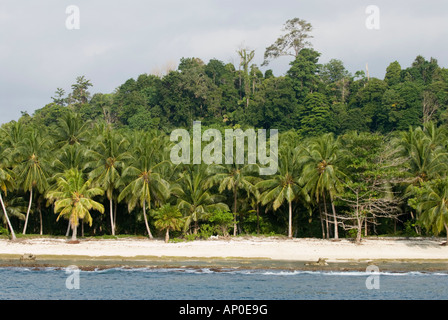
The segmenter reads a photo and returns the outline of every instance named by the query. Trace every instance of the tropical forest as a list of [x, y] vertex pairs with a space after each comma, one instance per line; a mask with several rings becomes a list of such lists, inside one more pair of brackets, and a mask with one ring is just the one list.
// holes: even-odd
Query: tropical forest
[[[14, 240], [25, 235], [46, 235], [77, 238], [131, 236], [163, 239], [168, 242], [251, 235], [264, 235], [288, 238], [350, 238], [359, 243], [364, 237], [391, 236], [413, 237], [432, 236], [448, 236], [448, 69], [439, 65], [436, 58], [418, 55], [409, 67], [391, 60], [383, 79], [371, 77], [366, 69], [349, 73], [342, 60], [332, 59], [325, 63], [320, 62], [321, 53], [312, 48], [312, 24], [297, 18], [287, 21], [272, 45], [261, 52], [242, 47], [234, 49], [240, 63], [226, 63], [217, 59], [205, 61], [197, 57], [181, 58], [177, 67], [155, 74], [144, 73], [126, 80], [111, 93], [92, 93], [95, 87], [86, 75], [77, 76], [70, 88], [57, 88], [47, 104], [30, 114], [23, 112], [19, 120], [2, 124], [0, 130], [0, 236]], [[201, 121], [202, 129], [257, 129], [278, 129], [278, 171], [272, 175], [260, 175], [255, 164], [172, 164], [170, 151], [174, 144], [170, 139], [171, 131], [181, 128], [191, 131], [194, 121]], [[285, 74], [276, 76], [269, 66], [270, 61], [282, 56], [290, 56], [289, 68]], [[254, 56], [265, 55], [262, 67], [253, 63]]]

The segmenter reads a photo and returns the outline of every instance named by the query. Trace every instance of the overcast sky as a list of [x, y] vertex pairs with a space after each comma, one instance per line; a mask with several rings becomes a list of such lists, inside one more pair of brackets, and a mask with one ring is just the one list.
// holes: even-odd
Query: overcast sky
[[[406, 69], [419, 53], [426, 58], [435, 57], [441, 67], [448, 67], [448, 0], [406, 1], [352, 0], [348, 1], [322, 0], [173, 0], [169, 1], [133, 0], [120, 1], [114, 0], [0, 0], [0, 123], [18, 119], [22, 111], [33, 112], [49, 103], [56, 89], [61, 86], [68, 93], [77, 76], [85, 75], [94, 85], [90, 93], [109, 93], [130, 78], [134, 78], [143, 73], [151, 73], [169, 64], [177, 64], [182, 57], [198, 57], [207, 63], [212, 57], [225, 62], [238, 63], [236, 50], [242, 46], [257, 50], [254, 63], [261, 65], [265, 48], [274, 42], [282, 33], [281, 29], [286, 20], [297, 17], [309, 21], [313, 26], [313, 48], [322, 53], [320, 62], [325, 63], [334, 58], [342, 60], [349, 71], [364, 70], [367, 62], [371, 76], [382, 78], [389, 63], [397, 60]], [[380, 30], [369, 30], [365, 24], [367, 18], [366, 7], [375, 4], [380, 10]], [[66, 28], [67, 13], [66, 8], [70, 5], [76, 5], [80, 11], [80, 29], [71, 30]], [[268, 65], [277, 76], [284, 74], [288, 69], [291, 58], [281, 58]]]

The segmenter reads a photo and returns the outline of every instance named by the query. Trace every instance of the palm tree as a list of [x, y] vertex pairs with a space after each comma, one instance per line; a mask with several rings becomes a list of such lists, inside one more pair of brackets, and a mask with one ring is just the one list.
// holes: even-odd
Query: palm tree
[[446, 243], [448, 246], [448, 177], [443, 179], [436, 179], [432, 181], [423, 183], [423, 185], [417, 192], [417, 211], [421, 214], [420, 219], [422, 223], [428, 230], [432, 230], [437, 235], [445, 228], [447, 236], [447, 241]]
[[165, 242], [168, 243], [169, 241], [169, 231], [179, 231], [182, 227], [184, 220], [178, 208], [174, 206], [173, 207], [169, 204], [166, 204], [158, 209], [153, 211], [154, 216], [155, 220], [155, 227], [161, 230], [166, 230], [165, 238]]
[[[338, 157], [338, 152], [340, 144], [338, 138], [336, 139], [332, 133], [328, 133], [314, 139], [310, 143], [309, 148], [305, 148], [301, 150], [301, 155], [298, 162], [303, 165], [303, 174], [300, 181], [304, 183], [304, 188], [315, 200], [318, 205], [320, 204], [320, 199], [323, 199], [326, 222], [328, 222], [327, 215], [326, 197], [329, 196], [334, 220], [334, 238], [338, 240], [338, 224], [334, 202], [335, 196], [341, 191], [342, 185], [341, 179], [345, 176], [343, 172], [339, 170], [337, 165]], [[327, 237], [328, 235], [328, 226], [327, 228]]]
[[81, 115], [72, 111], [69, 111], [62, 116], [58, 121], [54, 133], [52, 134], [55, 140], [55, 144], [57, 147], [61, 147], [67, 144], [71, 145], [78, 144], [82, 144], [86, 142], [88, 137], [88, 126], [89, 122], [82, 119]]
[[237, 233], [237, 213], [238, 215], [237, 207], [238, 193], [241, 189], [246, 190], [249, 194], [254, 188], [253, 181], [255, 173], [258, 168], [254, 165], [243, 165], [235, 164], [235, 160], [233, 164], [227, 165], [216, 165], [209, 167], [210, 179], [209, 178], [205, 186], [209, 187], [213, 185], [218, 185], [218, 189], [220, 193], [224, 192], [226, 190], [231, 191], [233, 195], [234, 233], [235, 237]]
[[11, 240], [16, 240], [16, 236], [10, 221], [8, 215], [3, 198], [1, 192], [2, 190], [6, 195], [8, 190], [13, 190], [14, 188], [14, 180], [12, 176], [12, 172], [11, 172], [6, 168], [0, 167], [0, 203], [1, 203], [4, 215], [11, 233]]
[[48, 185], [47, 178], [47, 164], [44, 158], [41, 157], [46, 153], [48, 141], [37, 129], [32, 128], [28, 134], [16, 148], [16, 156], [20, 159], [20, 163], [15, 168], [18, 173], [18, 177], [24, 191], [30, 193], [29, 202], [23, 230], [23, 234], [26, 234], [27, 225], [33, 197], [33, 190], [36, 188], [41, 194], [45, 191]]
[[187, 166], [184, 172], [180, 173], [180, 176], [176, 183], [172, 188], [172, 192], [178, 199], [177, 205], [180, 211], [184, 213], [186, 217], [186, 219], [184, 227], [186, 231], [190, 226], [193, 221], [194, 223], [194, 234], [197, 234], [199, 226], [198, 225], [198, 221], [202, 219], [215, 210], [219, 209], [224, 210], [228, 210], [228, 206], [224, 202], [220, 202], [224, 200], [223, 196], [211, 194], [208, 187], [206, 186], [206, 182], [209, 177], [206, 165], [195, 165], [193, 166]]
[[445, 140], [446, 134], [442, 128], [436, 128], [433, 123], [427, 123], [423, 128], [419, 127], [415, 129], [411, 128], [407, 132], [402, 132], [398, 140], [393, 141], [398, 145], [401, 155], [408, 158], [409, 168], [409, 173], [411, 177], [411, 183], [416, 184], [420, 184], [433, 178], [437, 178], [446, 166], [447, 153], [443, 146]]
[[123, 183], [126, 185], [117, 198], [119, 203], [125, 198], [128, 204], [128, 210], [132, 211], [138, 203], [142, 209], [146, 228], [150, 239], [154, 238], [153, 237], [149, 227], [146, 211], [147, 206], [151, 210], [151, 201], [160, 204], [166, 200], [170, 195], [170, 187], [168, 182], [157, 172], [163, 164], [169, 163], [161, 159], [160, 137], [153, 137], [151, 133], [143, 132], [135, 132], [136, 138], [132, 150], [132, 157], [130, 165], [123, 170], [122, 177]]
[[103, 194], [104, 192], [101, 188], [91, 187], [91, 180], [85, 181], [82, 175], [82, 172], [76, 169], [70, 169], [64, 173], [64, 177], [59, 177], [57, 183], [57, 189], [47, 192], [46, 197], [50, 202], [54, 202], [54, 207], [55, 213], [59, 213], [57, 220], [61, 217], [68, 219], [72, 228], [72, 241], [76, 241], [77, 231], [77, 227], [79, 224], [79, 219], [81, 219], [92, 225], [92, 218], [89, 211], [93, 209], [99, 211], [100, 213], [104, 213], [104, 206], [98, 202], [94, 201], [92, 198]]
[[116, 211], [114, 216], [113, 207], [114, 191], [120, 186], [121, 182], [120, 176], [125, 164], [125, 160], [130, 158], [129, 153], [125, 151], [129, 144], [127, 140], [109, 126], [108, 126], [103, 129], [102, 133], [96, 141], [92, 149], [88, 151], [87, 156], [94, 160], [86, 164], [86, 168], [92, 168], [93, 170], [89, 173], [89, 177], [93, 180], [95, 184], [106, 190], [106, 195], [109, 201], [111, 228], [112, 235], [115, 235], [115, 231]]
[[300, 196], [302, 196], [305, 201], [309, 201], [309, 197], [305, 192], [299, 182], [299, 177], [297, 165], [294, 151], [290, 148], [284, 148], [280, 150], [279, 165], [278, 173], [269, 179], [258, 182], [255, 186], [256, 188], [265, 191], [260, 195], [262, 206], [272, 202], [272, 206], [275, 211], [282, 205], [285, 200], [288, 204], [289, 219], [288, 220], [288, 237], [292, 239], [292, 202]]

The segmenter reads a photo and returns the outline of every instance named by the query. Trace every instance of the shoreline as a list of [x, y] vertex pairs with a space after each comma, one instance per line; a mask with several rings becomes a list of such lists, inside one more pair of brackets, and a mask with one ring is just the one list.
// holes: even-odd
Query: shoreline
[[[199, 240], [188, 242], [166, 243], [160, 240], [126, 238], [112, 239], [84, 239], [76, 244], [70, 244], [66, 239], [54, 238], [26, 238], [15, 241], [0, 239], [0, 267], [19, 267], [34, 268], [78, 266], [82, 270], [89, 270], [113, 268], [211, 268], [218, 271], [228, 269], [272, 269], [318, 271], [365, 271], [368, 265], [376, 265], [380, 271], [405, 272], [419, 271], [424, 272], [448, 272], [448, 246], [441, 246], [442, 240], [433, 238], [403, 239], [390, 239], [386, 238], [364, 239], [359, 246], [349, 239], [333, 240], [311, 239], [280, 239], [273, 237], [238, 237], [227, 239]], [[321, 263], [316, 262], [321, 259]]]

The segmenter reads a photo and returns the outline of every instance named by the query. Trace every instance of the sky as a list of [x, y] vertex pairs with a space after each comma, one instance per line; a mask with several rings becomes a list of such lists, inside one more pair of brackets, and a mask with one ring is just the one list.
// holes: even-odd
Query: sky
[[[0, 0], [0, 124], [19, 119], [22, 110], [31, 114], [51, 102], [57, 88], [63, 88], [68, 94], [77, 77], [83, 75], [93, 83], [90, 93], [110, 93], [127, 80], [144, 73], [156, 73], [176, 66], [182, 57], [197, 57], [207, 63], [211, 58], [238, 65], [237, 49], [243, 47], [255, 50], [254, 64], [261, 65], [265, 49], [282, 35], [282, 27], [288, 19], [299, 18], [311, 23], [313, 27], [311, 43], [314, 49], [322, 53], [319, 63], [325, 63], [332, 59], [342, 60], [347, 70], [353, 74], [359, 70], [365, 70], [368, 63], [370, 76], [383, 79], [387, 65], [397, 60], [403, 68], [409, 67], [418, 54], [429, 60], [432, 56], [437, 59], [441, 67], [448, 67], [448, 0], [407, 1], [359, 0], [293, 0], [166, 0], [162, 1], [142, 0]], [[276, 76], [285, 75], [292, 57], [280, 57], [260, 70], [272, 69]], [[73, 22], [73, 11], [66, 11], [71, 4], [79, 8], [79, 29], [66, 28]], [[378, 16], [365, 10], [372, 4], [379, 10]], [[379, 29], [367, 29], [366, 21], [373, 22]]]

